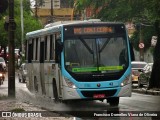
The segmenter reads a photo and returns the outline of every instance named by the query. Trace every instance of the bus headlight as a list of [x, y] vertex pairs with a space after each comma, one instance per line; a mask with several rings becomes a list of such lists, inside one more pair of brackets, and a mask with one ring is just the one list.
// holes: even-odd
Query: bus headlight
[[128, 76], [122, 81], [121, 86], [122, 87], [130, 83], [130, 75]]
[[4, 74], [0, 73], [0, 77], [4, 76], [2, 75]]
[[76, 89], [74, 88], [78, 88], [74, 85], [75, 84], [68, 79], [69, 78], [64, 78], [66, 82], [66, 85], [67, 83], [68, 87]]

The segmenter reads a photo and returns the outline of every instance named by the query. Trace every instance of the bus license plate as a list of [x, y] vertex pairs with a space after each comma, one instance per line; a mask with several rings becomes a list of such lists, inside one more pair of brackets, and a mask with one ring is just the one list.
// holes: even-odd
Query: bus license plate
[[93, 98], [105, 98], [105, 94], [95, 94], [94, 93]]

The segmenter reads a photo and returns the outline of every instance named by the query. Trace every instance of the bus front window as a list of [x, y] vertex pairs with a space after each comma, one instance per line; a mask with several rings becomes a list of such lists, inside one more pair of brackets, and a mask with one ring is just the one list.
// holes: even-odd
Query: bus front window
[[89, 73], [93, 72], [110, 73], [120, 71], [124, 69], [128, 62], [127, 47], [124, 37], [105, 37], [101, 38], [97, 37], [93, 38], [80, 38], [80, 37], [76, 39], [69, 39], [65, 40], [64, 44], [65, 64], [66, 70], [70, 71], [68, 72], [81, 73]]
[[94, 65], [94, 56], [93, 49], [91, 45], [94, 45], [91, 40], [86, 40], [85, 42], [85, 46], [84, 43], [79, 39], [80, 40], [76, 39], [78, 40], [66, 40], [64, 45], [66, 46], [64, 46], [65, 50], [65, 64], [68, 68], [81, 67], [93, 67]]

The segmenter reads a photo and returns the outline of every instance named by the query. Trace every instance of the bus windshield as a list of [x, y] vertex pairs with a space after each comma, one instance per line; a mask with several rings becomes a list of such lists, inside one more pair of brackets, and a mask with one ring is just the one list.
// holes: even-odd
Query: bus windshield
[[72, 37], [65, 40], [64, 41], [64, 50], [65, 58], [64, 56], [65, 66], [66, 70], [70, 72], [77, 73], [89, 73], [94, 72], [107, 73], [111, 73], [118, 72], [123, 70], [127, 67], [128, 63], [127, 45], [126, 41], [126, 37], [122, 36], [104, 36], [100, 35], [102, 36], [89, 36], [91, 37], [83, 36], [79, 36], [75, 38]]

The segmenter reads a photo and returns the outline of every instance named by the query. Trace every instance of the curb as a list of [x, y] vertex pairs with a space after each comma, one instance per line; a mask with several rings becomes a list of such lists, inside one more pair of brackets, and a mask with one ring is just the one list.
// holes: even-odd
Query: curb
[[143, 94], [154, 95], [160, 96], [160, 91], [152, 90], [148, 90], [144, 88], [140, 88], [138, 89], [132, 89], [132, 92], [135, 92]]

